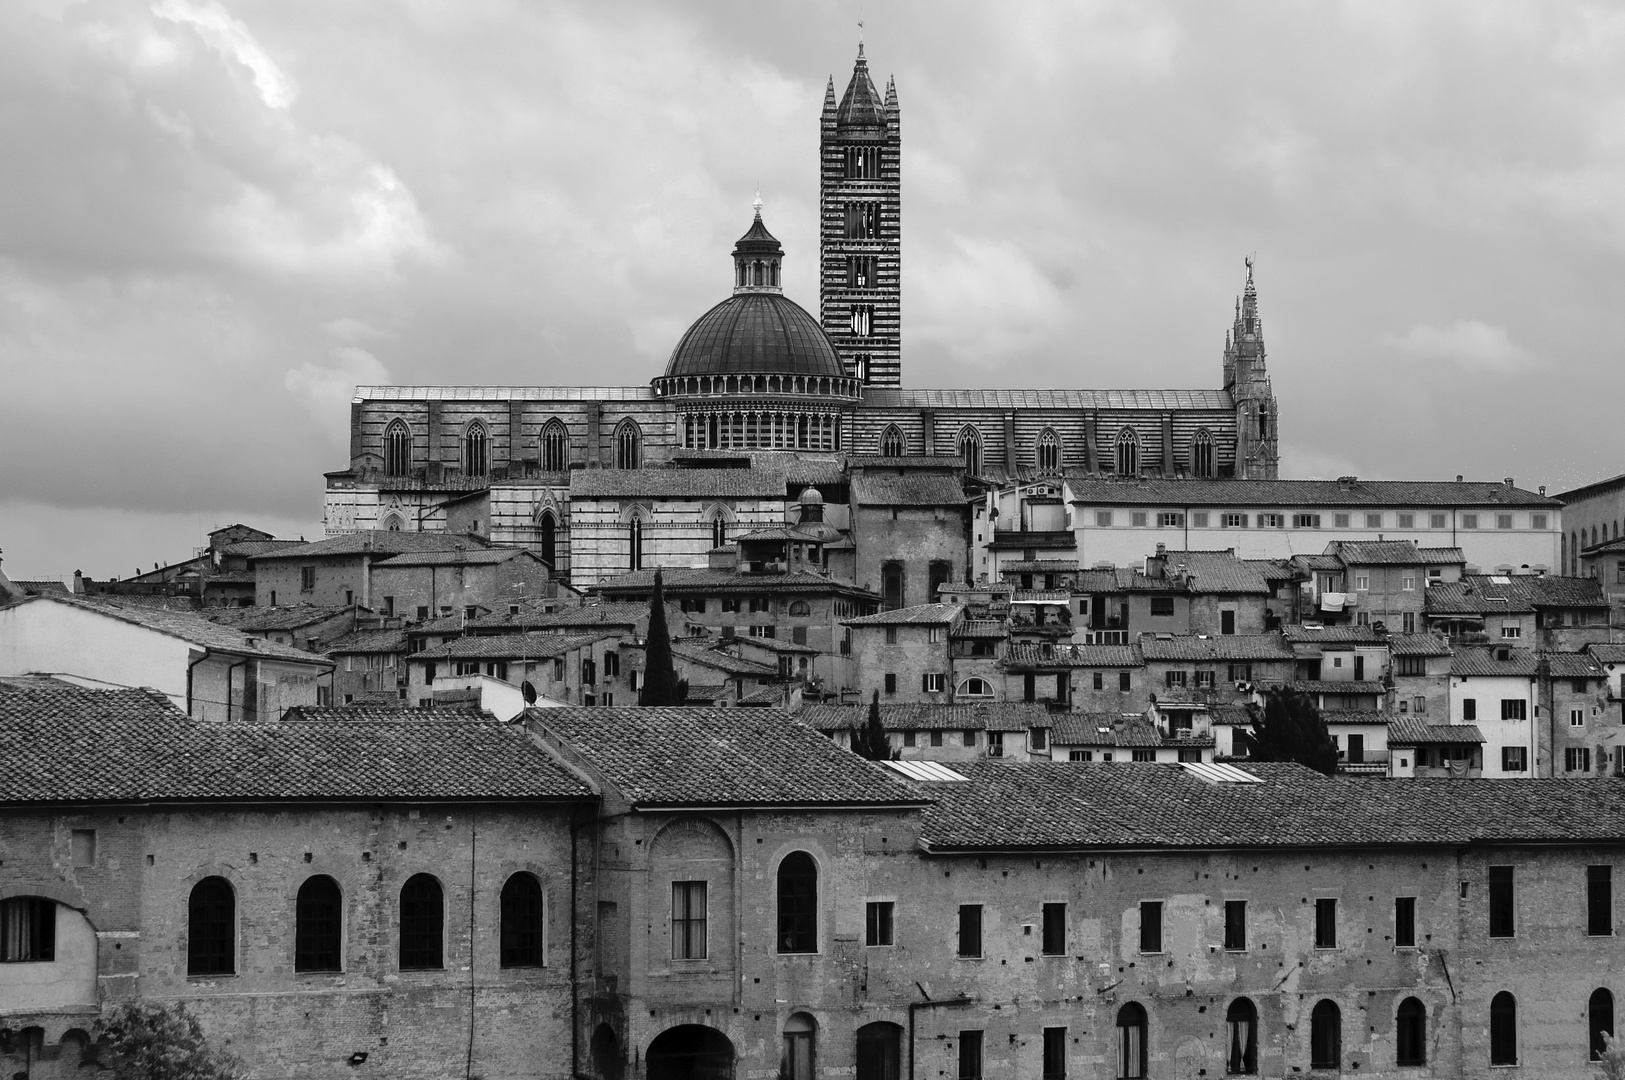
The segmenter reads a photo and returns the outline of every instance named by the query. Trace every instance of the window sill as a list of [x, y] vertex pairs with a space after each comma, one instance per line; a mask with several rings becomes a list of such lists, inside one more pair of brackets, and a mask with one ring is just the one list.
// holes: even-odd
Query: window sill
[[342, 969], [308, 969], [304, 970], [298, 970], [294, 973], [296, 979], [309, 979], [344, 975], [346, 972]]
[[237, 972], [229, 972], [231, 973], [209, 974], [188, 974], [186, 978], [188, 982], [208, 982], [220, 980], [233, 979], [239, 977]]
[[956, 955], [955, 959], [962, 961], [981, 961], [987, 958], [980, 955], [973, 956]]

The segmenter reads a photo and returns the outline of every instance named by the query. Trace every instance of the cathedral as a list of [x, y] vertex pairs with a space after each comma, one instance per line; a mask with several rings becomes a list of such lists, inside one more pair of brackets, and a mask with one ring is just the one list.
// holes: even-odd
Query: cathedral
[[329, 536], [359, 530], [451, 530], [483, 533], [494, 543], [528, 546], [579, 585], [643, 566], [704, 566], [709, 552], [743, 531], [784, 522], [807, 487], [840, 497], [852, 459], [936, 459], [992, 485], [1071, 473], [1132, 482], [1141, 477], [1274, 478], [1277, 474], [1277, 423], [1251, 269], [1223, 349], [1223, 388], [1203, 390], [970, 390], [909, 388], [902, 373], [900, 108], [894, 79], [879, 93], [860, 47], [852, 75], [840, 99], [830, 79], [820, 117], [820, 300], [817, 318], [782, 294], [783, 248], [766, 227], [758, 200], [755, 219], [734, 247], [732, 293], [698, 318], [676, 343], [665, 369], [644, 386], [363, 386], [352, 403], [349, 467], [327, 475], [325, 523]]

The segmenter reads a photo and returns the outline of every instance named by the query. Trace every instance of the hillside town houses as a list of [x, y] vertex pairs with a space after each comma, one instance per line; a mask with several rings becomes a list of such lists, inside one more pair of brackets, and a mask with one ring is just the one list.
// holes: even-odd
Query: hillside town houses
[[[1250, 261], [1210, 390], [929, 390], [903, 384], [900, 108], [895, 82], [877, 89], [861, 49], [842, 94], [832, 78], [820, 112], [820, 310], [815, 317], [783, 295], [783, 250], [757, 204], [719, 301], [674, 342], [668, 365], [645, 386], [359, 386], [351, 409], [349, 459], [324, 477], [326, 536], [305, 541], [233, 523], [169, 564], [117, 578], [0, 582], [0, 1076], [54, 1080], [99, 1066], [99, 1020], [124, 1001], [183, 1004], [253, 1077], [969, 1080], [1245, 1076], [1589, 1078], [1608, 1046], [1625, 980], [1625, 922], [1611, 874], [1625, 856], [1625, 476], [1550, 496], [1507, 479], [1322, 480], [1279, 477], [1279, 423]], [[1325, 771], [1271, 758], [1260, 741], [1265, 706], [1304, 700], [1337, 749]], [[639, 703], [668, 662], [686, 704]]]

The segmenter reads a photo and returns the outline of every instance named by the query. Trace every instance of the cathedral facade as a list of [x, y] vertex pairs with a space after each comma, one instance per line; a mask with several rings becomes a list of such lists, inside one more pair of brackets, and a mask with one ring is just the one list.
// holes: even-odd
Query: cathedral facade
[[325, 524], [329, 535], [367, 529], [479, 531], [496, 543], [528, 546], [581, 585], [629, 568], [704, 565], [708, 552], [745, 528], [785, 519], [803, 488], [844, 486], [845, 463], [852, 457], [960, 459], [967, 474], [997, 484], [1075, 471], [1105, 477], [1275, 478], [1277, 471], [1277, 418], [1251, 269], [1223, 350], [1223, 386], [1204, 390], [968, 390], [909, 388], [902, 379], [900, 110], [894, 80], [878, 92], [861, 51], [842, 99], [830, 81], [820, 117], [820, 311], [817, 319], [782, 294], [783, 251], [758, 214], [733, 251], [733, 293], [699, 318], [675, 345], [666, 369], [645, 386], [360, 386], [352, 404], [350, 465], [327, 476]]

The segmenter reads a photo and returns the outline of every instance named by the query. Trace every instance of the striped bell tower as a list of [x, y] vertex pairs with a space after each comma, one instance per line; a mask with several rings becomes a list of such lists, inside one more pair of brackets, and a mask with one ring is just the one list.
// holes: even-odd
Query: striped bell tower
[[838, 105], [831, 76], [821, 116], [821, 177], [820, 314], [822, 326], [834, 342], [849, 374], [868, 385], [895, 386], [900, 385], [900, 117], [894, 78], [890, 80], [883, 100], [871, 79], [860, 42], [853, 75]]

